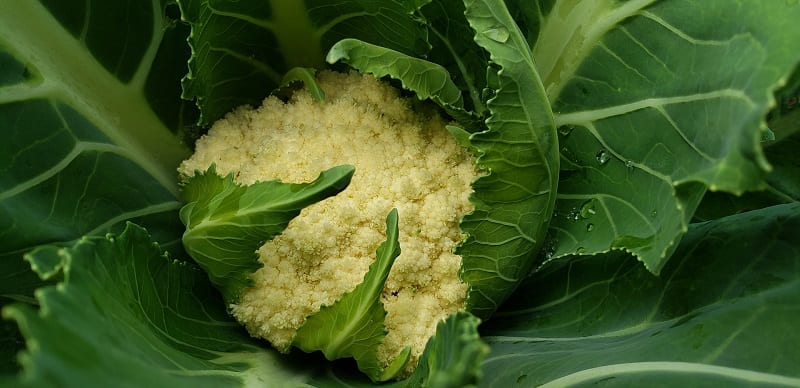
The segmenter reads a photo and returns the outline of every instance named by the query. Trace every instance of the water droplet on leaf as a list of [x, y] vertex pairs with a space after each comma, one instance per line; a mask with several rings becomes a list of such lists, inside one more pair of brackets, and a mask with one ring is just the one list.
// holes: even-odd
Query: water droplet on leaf
[[610, 161], [612, 157], [611, 154], [604, 149], [602, 149], [596, 154], [596, 158], [598, 162], [600, 165], [604, 165]]
[[595, 199], [591, 199], [584, 202], [581, 206], [581, 208], [579, 213], [582, 218], [586, 219], [591, 217], [595, 215], [596, 214], [595, 205]]
[[575, 163], [579, 162], [578, 161], [577, 157], [566, 147], [562, 147], [560, 151], [561, 156], [568, 161]]
[[505, 43], [508, 39], [510, 35], [507, 29], [502, 27], [498, 27], [484, 31], [484, 35], [488, 38], [499, 43]]
[[574, 207], [573, 207], [567, 215], [566, 218], [571, 221], [578, 221], [580, 218], [580, 213], [578, 209]]
[[590, 232], [594, 230], [594, 224], [590, 223], [588, 223], [586, 228], [587, 232]]
[[651, 217], [653, 218], [657, 217], [658, 213], [657, 214], [657, 210], [652, 210], [650, 214]]
[[625, 165], [631, 172], [634, 168], [634, 162], [632, 160], [627, 160], [625, 163]]
[[565, 137], [569, 135], [575, 128], [575, 127], [568, 125], [563, 125], [565, 126], [560, 126], [558, 129], [559, 134], [560, 134]]
[[577, 247], [576, 253], [579, 254], [583, 254], [585, 252], [585, 248], [583, 247], [579, 247], [578, 249]]
[[545, 247], [544, 246], [545, 258], [547, 260], [551, 259], [554, 257], [556, 249], [557, 240], [553, 239], [548, 239], [550, 240], [546, 240]]

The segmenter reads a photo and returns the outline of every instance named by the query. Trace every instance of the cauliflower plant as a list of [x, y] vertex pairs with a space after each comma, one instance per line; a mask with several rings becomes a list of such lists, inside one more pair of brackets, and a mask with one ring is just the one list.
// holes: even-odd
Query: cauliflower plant
[[237, 301], [231, 304], [231, 312], [255, 336], [265, 338], [281, 351], [288, 351], [296, 334], [307, 318], [362, 283], [380, 244], [387, 239], [383, 220], [394, 207], [399, 214], [399, 235], [400, 255], [396, 258], [379, 298], [386, 311], [385, 327], [388, 332], [376, 352], [381, 366], [386, 367], [409, 346], [411, 355], [403, 374], [413, 371], [428, 339], [435, 333], [437, 324], [451, 314], [464, 309], [468, 287], [459, 277], [463, 260], [453, 252], [464, 236], [458, 226], [461, 218], [475, 209], [470, 200], [471, 184], [478, 176], [474, 158], [454, 140], [438, 112], [401, 97], [397, 89], [368, 75], [325, 71], [318, 74], [318, 84], [326, 93], [325, 101], [317, 101], [304, 91], [296, 92], [286, 104], [274, 96], [266, 99], [260, 108], [241, 107], [213, 125], [208, 134], [198, 141], [195, 154], [181, 165], [180, 172], [186, 177], [215, 165], [217, 173], [232, 174], [236, 183], [246, 185], [276, 179], [286, 182], [311, 182], [320, 172], [345, 163], [356, 167], [348, 188], [337, 195], [304, 208], [285, 230], [258, 250], [259, 261], [264, 265], [252, 275], [252, 286], [243, 289]]

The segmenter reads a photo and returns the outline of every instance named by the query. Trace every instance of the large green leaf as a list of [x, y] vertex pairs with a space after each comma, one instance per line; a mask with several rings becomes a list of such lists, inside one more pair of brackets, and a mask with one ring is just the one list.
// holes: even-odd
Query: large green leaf
[[[3, 140], [0, 144], [0, 306], [12, 300], [32, 301], [33, 290], [43, 282], [22, 259], [23, 253], [40, 244], [69, 242], [83, 235], [119, 231], [128, 218], [150, 227], [150, 232], [168, 248], [179, 248], [180, 224], [175, 220], [179, 206], [174, 168], [189, 152], [181, 142], [184, 119], [192, 123], [195, 119], [180, 99], [180, 76], [184, 73], [189, 51], [185, 44], [188, 28], [177, 23], [176, 6], [168, 1], [119, 1], [114, 3], [58, 0], [34, 1], [0, 0], [0, 130]], [[0, 344], [16, 343], [14, 334], [6, 341], [6, 330], [0, 332]], [[3, 345], [0, 363], [16, 350]]]
[[[69, 247], [46, 246], [37, 249], [27, 257], [42, 277], [64, 277], [58, 285], [42, 288], [37, 293], [41, 311], [21, 303], [3, 308], [3, 316], [20, 325], [30, 348], [20, 356], [25, 372], [17, 379], [0, 379], [0, 385], [17, 386], [167, 386], [171, 387], [264, 386], [276, 387], [317, 386], [370, 385], [363, 375], [349, 374], [350, 368], [341, 364], [330, 364], [328, 372], [323, 374], [324, 359], [302, 355], [282, 355], [249, 337], [242, 327], [231, 319], [220, 296], [208, 281], [206, 274], [187, 262], [175, 261], [166, 256], [142, 228], [130, 223], [121, 235], [83, 238]], [[479, 363], [489, 350], [477, 335], [477, 318], [463, 312], [455, 313], [437, 327], [437, 334], [421, 356], [421, 365], [409, 380], [395, 382], [389, 386], [420, 386], [421, 382], [430, 382], [431, 386], [462, 386], [476, 381]]]
[[187, 252], [208, 274], [211, 281], [221, 292], [228, 303], [236, 303], [242, 289], [252, 285], [251, 275], [262, 266], [257, 251], [264, 243], [282, 232], [291, 220], [298, 215], [303, 208], [338, 193], [347, 187], [354, 172], [353, 166], [338, 166], [322, 172], [315, 181], [307, 183], [285, 183], [277, 180], [258, 182], [251, 185], [240, 185], [234, 182], [232, 173], [224, 177], [218, 176], [213, 165], [205, 172], [198, 172], [188, 179], [183, 189], [183, 196], [187, 204], [180, 210], [180, 218], [186, 227], [182, 242]]
[[201, 125], [209, 125], [239, 105], [257, 105], [279, 85], [284, 73], [294, 67], [323, 67], [325, 53], [336, 42], [344, 38], [356, 38], [410, 54], [424, 54], [428, 49], [425, 28], [412, 14], [417, 7], [416, 3], [402, 0], [269, 0], [244, 0], [240, 1], [212, 0], [180, 0], [183, 17], [193, 26], [189, 42], [194, 51], [189, 64], [190, 71], [183, 83], [185, 98], [196, 99], [202, 111]]
[[291, 364], [276, 352], [257, 346], [242, 328], [229, 317], [219, 295], [211, 286], [203, 272], [186, 262], [180, 262], [167, 258], [142, 228], [130, 223], [121, 235], [85, 238], [66, 248], [47, 246], [36, 250], [27, 257], [42, 276], [54, 276], [53, 271], [44, 271], [55, 264], [65, 279], [57, 285], [37, 290], [40, 311], [22, 303], [3, 308], [3, 316], [18, 323], [29, 346], [20, 359], [25, 369], [16, 385], [77, 387], [98, 386], [228, 387], [261, 384], [272, 386], [299, 386], [313, 370], [307, 366], [305, 371]]
[[707, 188], [735, 193], [759, 189], [769, 167], [759, 144], [763, 120], [772, 103], [772, 92], [800, 60], [800, 23], [800, 5], [792, 2], [654, 0], [574, 2], [558, 0], [527, 16], [541, 18], [533, 22], [520, 12], [526, 26], [538, 26], [533, 54], [560, 129], [563, 174], [560, 183], [557, 212], [553, 222], [550, 258], [576, 253], [590, 255], [617, 249], [633, 252], [653, 273], [658, 273], [684, 233], [691, 216]]
[[475, 31], [475, 41], [487, 50], [493, 63], [490, 69], [495, 80], [494, 95], [486, 104], [490, 114], [486, 122], [488, 130], [470, 135], [470, 143], [479, 151], [478, 166], [487, 172], [473, 183], [474, 193], [471, 199], [476, 206], [475, 211], [462, 219], [461, 228], [469, 236], [456, 250], [463, 257], [462, 279], [470, 285], [467, 301], [468, 309], [480, 317], [488, 317], [512, 292], [531, 269], [543, 242], [554, 207], [559, 168], [558, 145], [551, 111], [527, 43], [501, 1], [465, 1], [467, 21]]
[[593, 257], [576, 257], [572, 260], [558, 260], [533, 276], [495, 317], [482, 327], [482, 334], [493, 349], [483, 366], [485, 386], [533, 386], [548, 383], [552, 386], [604, 384], [619, 386], [678, 386], [682, 385], [737, 386], [800, 385], [800, 347], [800, 333], [796, 330], [800, 317], [800, 248], [796, 242], [800, 231], [800, 204], [794, 203], [749, 212], [697, 225], [690, 230], [659, 277], [653, 276], [627, 254], [619, 252]]

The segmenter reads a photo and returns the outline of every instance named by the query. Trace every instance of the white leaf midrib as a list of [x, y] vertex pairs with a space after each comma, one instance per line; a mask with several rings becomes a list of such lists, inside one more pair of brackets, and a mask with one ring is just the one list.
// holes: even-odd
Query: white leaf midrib
[[[131, 151], [129, 157], [177, 197], [177, 181], [174, 169], [183, 158], [188, 155], [188, 151], [160, 120], [150, 107], [143, 93], [144, 83], [150, 64], [140, 64], [132, 83], [123, 83], [106, 69], [91, 54], [82, 42], [64, 29], [41, 3], [33, 1], [0, 0], [0, 42], [7, 46], [18, 60], [35, 67], [42, 79], [30, 87], [17, 86], [5, 89], [3, 101], [7, 103], [34, 97], [51, 99], [63, 102], [77, 111], [120, 147]], [[151, 61], [157, 50], [159, 34], [153, 37], [143, 59]], [[14, 90], [22, 92], [17, 100], [13, 94]]]

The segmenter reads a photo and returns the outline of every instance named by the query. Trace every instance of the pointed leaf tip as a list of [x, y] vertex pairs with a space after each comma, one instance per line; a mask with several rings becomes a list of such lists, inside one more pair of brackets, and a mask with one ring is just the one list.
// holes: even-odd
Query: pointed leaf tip
[[359, 369], [376, 382], [384, 380], [386, 376], [393, 377], [396, 373], [391, 373], [393, 369], [401, 370], [405, 364], [399, 366], [394, 362], [387, 368], [382, 367], [377, 357], [377, 349], [384, 340], [386, 333], [384, 322], [386, 312], [380, 298], [384, 285], [394, 261], [400, 253], [397, 209], [392, 209], [386, 219], [386, 239], [376, 251], [377, 259], [370, 267], [362, 283], [350, 292], [346, 293], [334, 304], [322, 307], [319, 312], [308, 317], [305, 323], [298, 330], [293, 343], [297, 347], [307, 352], [322, 351], [326, 358], [330, 360], [349, 357], [353, 357], [357, 362]]

